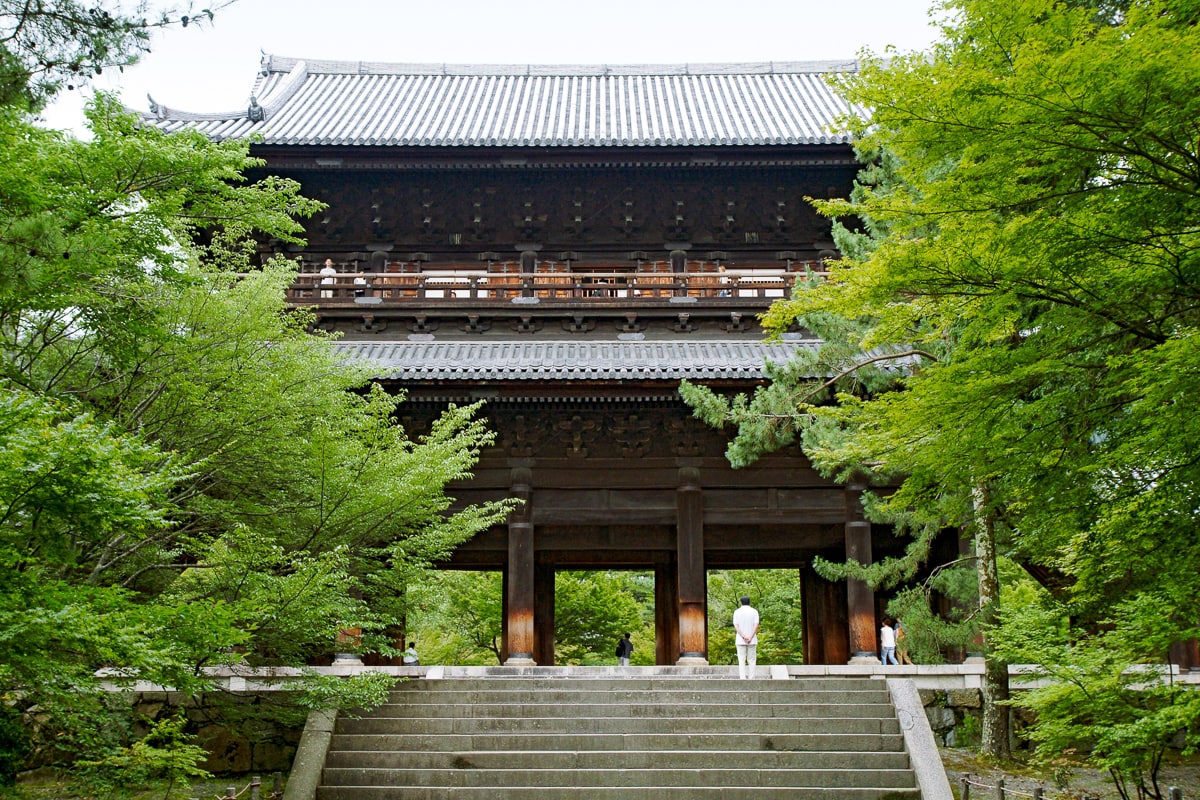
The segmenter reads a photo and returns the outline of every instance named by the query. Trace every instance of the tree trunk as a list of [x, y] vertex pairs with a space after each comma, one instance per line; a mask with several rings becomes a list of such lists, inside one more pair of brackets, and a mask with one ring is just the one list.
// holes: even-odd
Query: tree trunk
[[1010, 756], [1009, 736], [1010, 730], [1010, 715], [1008, 707], [1001, 704], [1009, 698], [1008, 665], [994, 657], [989, 642], [993, 625], [999, 621], [999, 608], [1000, 592], [995, 535], [995, 515], [992, 509], [989, 488], [983, 483], [978, 483], [973, 492], [973, 508], [975, 519], [975, 536], [979, 593], [979, 614], [984, 646], [985, 672], [982, 688], [982, 714], [981, 749], [986, 755], [1006, 761]]

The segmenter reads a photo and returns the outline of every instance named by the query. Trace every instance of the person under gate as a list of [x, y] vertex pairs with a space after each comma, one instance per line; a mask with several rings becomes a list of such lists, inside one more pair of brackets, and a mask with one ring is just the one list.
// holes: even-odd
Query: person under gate
[[632, 653], [634, 649], [631, 640], [631, 634], [626, 632], [618, 642], [616, 649], [616, 653], [619, 666], [629, 666]]
[[738, 660], [739, 678], [746, 679], [753, 677], [756, 664], [757, 635], [760, 623], [760, 618], [757, 610], [752, 607], [748, 596], [744, 596], [739, 599], [741, 604], [732, 617], [735, 630], [735, 641]]

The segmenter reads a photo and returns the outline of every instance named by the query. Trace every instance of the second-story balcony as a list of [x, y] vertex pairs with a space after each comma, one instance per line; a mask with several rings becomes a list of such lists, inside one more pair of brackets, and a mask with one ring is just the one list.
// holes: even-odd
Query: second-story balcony
[[773, 269], [703, 273], [619, 272], [553, 273], [490, 273], [480, 270], [433, 270], [416, 273], [340, 272], [331, 276], [309, 271], [299, 274], [288, 295], [292, 305], [340, 306], [351, 305], [385, 306], [414, 304], [457, 305], [488, 304], [563, 304], [640, 306], [701, 301], [764, 307], [774, 300], [788, 296], [796, 282], [813, 273]]

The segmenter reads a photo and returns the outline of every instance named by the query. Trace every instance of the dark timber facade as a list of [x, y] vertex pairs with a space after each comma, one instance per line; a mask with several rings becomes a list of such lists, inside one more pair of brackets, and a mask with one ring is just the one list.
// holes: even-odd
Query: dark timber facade
[[[633, 568], [654, 573], [658, 664], [701, 663], [707, 658], [706, 569], [790, 567], [803, 583], [803, 620], [771, 620], [773, 625], [803, 625], [806, 663], [833, 664], [875, 657], [881, 599], [862, 583], [829, 584], [810, 568], [814, 557], [867, 562], [896, 547], [890, 533], [863, 520], [860, 485], [838, 485], [819, 476], [796, 448], [734, 471], [723, 457], [728, 435], [697, 422], [676, 393], [681, 377], [727, 392], [748, 392], [765, 380], [763, 365], [814, 343], [799, 329], [780, 342], [765, 343], [755, 316], [833, 253], [828, 224], [815, 214], [806, 198], [845, 196], [858, 169], [848, 139], [831, 126], [846, 109], [825, 84], [825, 74], [852, 64], [687, 65], [675, 67], [457, 67], [310, 62], [267, 57], [248, 107], [229, 114], [184, 114], [156, 104], [146, 119], [164, 129], [196, 128], [215, 138], [261, 136], [251, 150], [267, 162], [263, 172], [294, 178], [329, 210], [309, 222], [306, 248], [264, 242], [263, 253], [282, 252], [303, 262], [291, 301], [316, 308], [319, 327], [341, 333], [346, 352], [374, 361], [381, 383], [408, 392], [404, 424], [421, 431], [445, 404], [487, 400], [484, 413], [500, 438], [482, 457], [474, 479], [452, 490], [462, 503], [513, 495], [525, 503], [506, 523], [458, 549], [449, 567], [500, 570], [504, 573], [504, 644], [508, 663], [554, 663], [554, 570]], [[328, 259], [335, 274], [319, 274]]]

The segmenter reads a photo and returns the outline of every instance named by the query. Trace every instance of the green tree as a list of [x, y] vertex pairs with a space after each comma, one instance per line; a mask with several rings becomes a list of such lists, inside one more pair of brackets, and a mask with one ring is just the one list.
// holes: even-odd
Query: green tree
[[215, 12], [233, 2], [216, 2], [196, 12], [191, 5], [162, 7], [150, 15], [147, 2], [132, 6], [118, 2], [98, 2], [80, 3], [73, 0], [38, 0], [31, 2], [0, 0], [0, 105], [14, 105], [36, 110], [61, 89], [75, 90], [105, 70], [132, 65], [148, 48], [153, 29], [177, 25], [185, 27], [211, 22]]
[[[640, 634], [643, 624], [641, 610], [630, 585], [630, 573], [591, 571], [584, 572], [564, 571], [555, 575], [555, 639], [556, 661], [566, 664], [613, 663], [616, 642], [627, 632]], [[634, 640], [636, 656], [653, 651], [653, 644], [647, 647], [643, 635]]]
[[419, 643], [419, 652], [423, 663], [432, 664], [481, 665], [503, 663], [502, 619], [503, 607], [503, 575], [499, 572], [475, 572], [447, 570], [426, 573], [409, 586], [409, 595], [412, 608], [406, 621], [409, 638]]
[[[443, 486], [468, 476], [479, 450], [492, 440], [472, 407], [452, 408], [421, 438], [411, 438], [392, 421], [401, 399], [369, 386], [369, 366], [345, 363], [327, 339], [309, 332], [309, 317], [288, 311], [283, 298], [297, 266], [281, 261], [254, 268], [249, 261], [258, 235], [295, 241], [299, 217], [320, 208], [288, 181], [269, 179], [248, 185], [240, 176], [251, 165], [247, 144], [215, 144], [195, 135], [167, 136], [142, 126], [103, 96], [89, 110], [95, 138], [84, 143], [33, 127], [17, 109], [0, 107], [0, 143], [9, 157], [0, 165], [0, 410], [0, 690], [22, 713], [48, 714], [55, 726], [39, 725], [31, 754], [40, 760], [119, 758], [129, 730], [94, 688], [96, 669], [112, 665], [189, 694], [209, 688], [204, 667], [235, 662], [299, 664], [328, 650], [340, 627], [362, 627], [367, 648], [387, 649], [386, 630], [403, 616], [404, 585], [419, 569], [507, 514], [507, 502], [452, 510]], [[340, 693], [345, 703], [362, 702], [361, 688], [346, 683]]]
[[[842, 83], [846, 97], [872, 113], [855, 124], [865, 151], [890, 153], [899, 180], [883, 191], [865, 190], [850, 201], [820, 204], [831, 215], [869, 220], [887, 235], [875, 249], [837, 265], [829, 281], [771, 309], [766, 322], [777, 327], [831, 315], [862, 324], [850, 343], [864, 354], [910, 354], [896, 390], [866, 395], [843, 389], [836, 407], [813, 405], [821, 396], [800, 392], [783, 412], [817, 463], [864, 465], [901, 484], [873, 508], [884, 517], [987, 533], [1022, 562], [1061, 572], [1067, 578], [1062, 594], [1075, 648], [1099, 646], [1127, 661], [1164, 662], [1169, 643], [1196, 637], [1197, 549], [1195, 538], [1197, 424], [1184, 399], [1195, 392], [1200, 173], [1197, 169], [1198, 34], [1196, 3], [1144, 2], [1109, 4], [967, 0], [945, 4], [944, 41], [928, 53], [872, 60]], [[1172, 704], [1142, 730], [1182, 731], [1195, 719]], [[1102, 631], [1115, 625], [1130, 648], [1119, 651]], [[1047, 706], [1038, 724], [1054, 725], [1055, 708]]]
[[[635, 644], [633, 663], [654, 663], [653, 610], [645, 605], [646, 595], [636, 572], [562, 571], [555, 575], [555, 642], [556, 664], [612, 664], [617, 639], [629, 631]], [[468, 572], [448, 571], [430, 573], [412, 587], [413, 603], [418, 606], [408, 618], [410, 635], [423, 643], [420, 650], [423, 662], [465, 664], [502, 663], [502, 577], [499, 572]]]
[[732, 618], [742, 596], [750, 596], [752, 605], [759, 611], [761, 622], [756, 653], [758, 664], [798, 664], [803, 662], [801, 587], [798, 570], [713, 570], [708, 573], [708, 602], [709, 662], [713, 664], [737, 664]]

